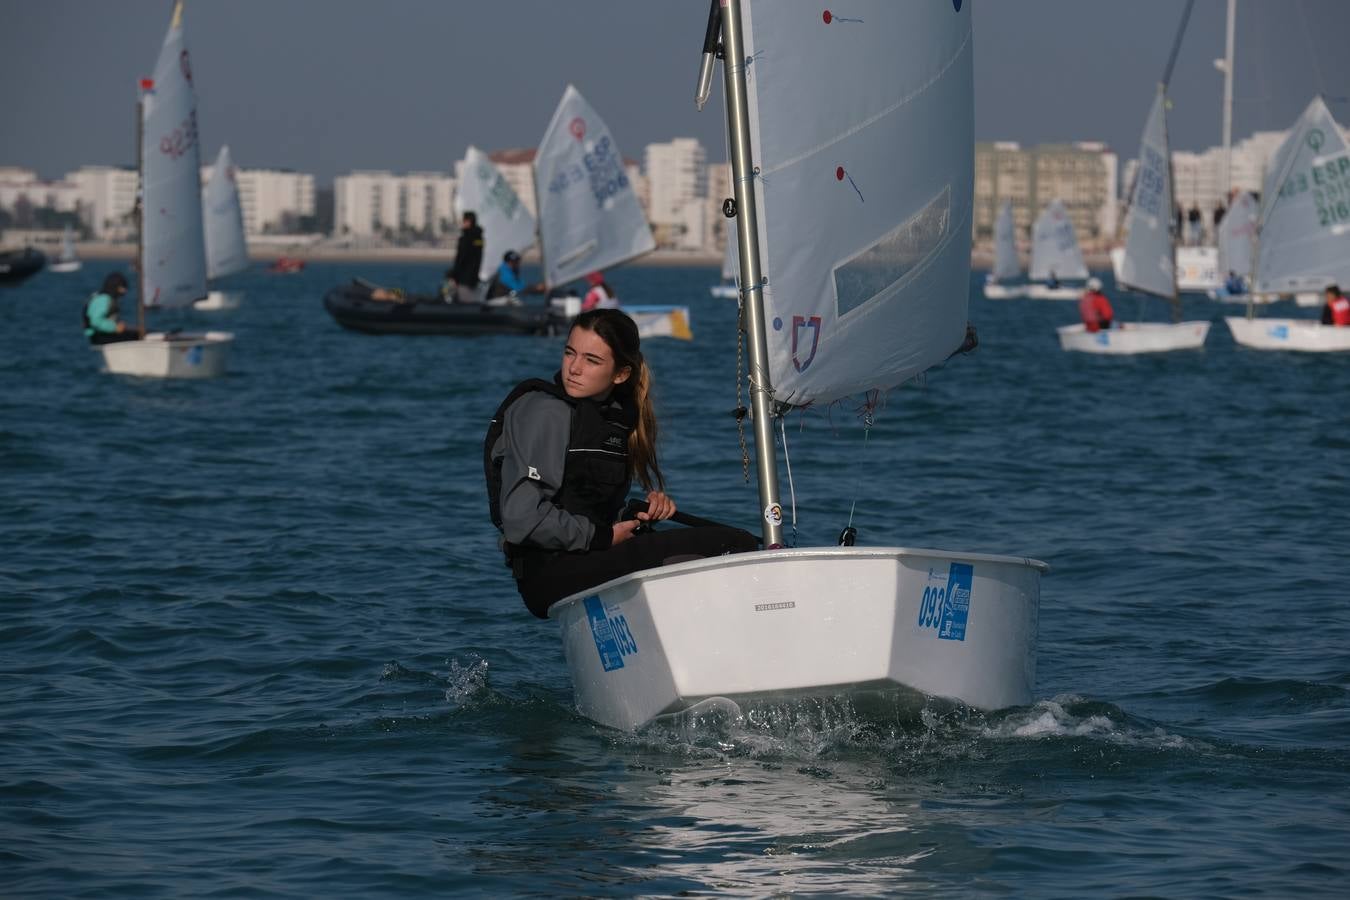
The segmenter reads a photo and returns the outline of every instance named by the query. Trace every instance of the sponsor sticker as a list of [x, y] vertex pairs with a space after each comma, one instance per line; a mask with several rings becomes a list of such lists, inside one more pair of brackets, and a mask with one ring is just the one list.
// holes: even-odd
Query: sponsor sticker
[[943, 575], [930, 568], [927, 583], [922, 596], [916, 626], [921, 632], [934, 634], [939, 639], [961, 641], [965, 639], [972, 594], [973, 578], [973, 565], [961, 563], [952, 563], [947, 573]]
[[597, 594], [585, 598], [584, 603], [588, 621], [603, 669], [607, 672], [616, 670], [624, 667], [624, 657], [638, 653], [638, 648], [625, 619], [622, 614], [610, 615]]

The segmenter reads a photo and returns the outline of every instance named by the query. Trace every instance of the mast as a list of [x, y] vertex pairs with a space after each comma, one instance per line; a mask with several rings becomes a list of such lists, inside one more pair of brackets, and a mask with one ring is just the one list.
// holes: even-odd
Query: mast
[[[752, 160], [741, 11], [741, 0], [724, 0], [721, 15], [725, 90], [736, 213], [736, 225], [742, 289], [742, 315], [749, 345], [749, 383], [755, 439], [756, 468], [762, 516], [762, 536], [765, 550], [783, 546], [782, 523], [776, 467], [776, 455], [772, 425], [772, 387], [769, 367], [763, 301], [753, 167]], [[718, 0], [713, 0], [710, 16], [718, 14]]]
[[144, 247], [145, 186], [144, 167], [144, 119], [143, 110], [145, 81], [143, 78], [136, 107], [137, 117], [136, 127], [138, 188], [136, 225], [137, 231], [137, 278], [138, 282], [137, 301], [137, 316], [138, 328], [142, 336], [145, 334], [145, 270]]
[[1233, 81], [1235, 50], [1235, 28], [1236, 0], [1228, 0], [1227, 5], [1225, 58], [1223, 63], [1224, 79], [1223, 138], [1224, 151], [1221, 182], [1224, 188], [1223, 202], [1226, 209], [1230, 203], [1231, 187], [1231, 152]]

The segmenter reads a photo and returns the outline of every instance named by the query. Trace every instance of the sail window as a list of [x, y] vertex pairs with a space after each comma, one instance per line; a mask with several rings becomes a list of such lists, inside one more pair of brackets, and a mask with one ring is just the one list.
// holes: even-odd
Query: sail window
[[938, 251], [947, 235], [950, 225], [951, 188], [947, 186], [912, 217], [900, 224], [877, 241], [834, 269], [833, 274], [837, 306], [837, 316], [841, 318], [883, 294], [891, 294], [899, 290], [911, 274], [922, 267]]

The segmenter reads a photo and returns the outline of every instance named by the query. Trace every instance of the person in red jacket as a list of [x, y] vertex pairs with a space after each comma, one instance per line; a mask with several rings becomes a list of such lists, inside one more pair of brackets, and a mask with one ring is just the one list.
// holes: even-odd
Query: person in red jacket
[[1079, 300], [1079, 310], [1085, 327], [1088, 332], [1096, 332], [1111, 328], [1114, 315], [1110, 302], [1102, 291], [1102, 282], [1094, 277], [1087, 280], [1087, 289]]
[[1337, 284], [1331, 284], [1325, 290], [1326, 301], [1322, 309], [1321, 321], [1323, 325], [1331, 325], [1341, 327], [1350, 327], [1350, 299], [1345, 298]]

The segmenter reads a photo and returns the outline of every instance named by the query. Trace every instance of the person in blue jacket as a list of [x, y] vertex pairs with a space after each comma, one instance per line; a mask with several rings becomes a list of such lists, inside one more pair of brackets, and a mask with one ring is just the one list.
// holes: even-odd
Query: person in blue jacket
[[84, 308], [84, 333], [91, 345], [96, 345], [141, 339], [140, 329], [129, 326], [118, 319], [120, 298], [128, 292], [128, 280], [119, 272], [111, 272], [104, 280], [100, 290], [89, 298]]
[[511, 249], [504, 254], [503, 259], [489, 285], [486, 298], [489, 302], [506, 297], [523, 294], [543, 293], [545, 286], [543, 282], [528, 286], [520, 274], [521, 258], [519, 253]]

